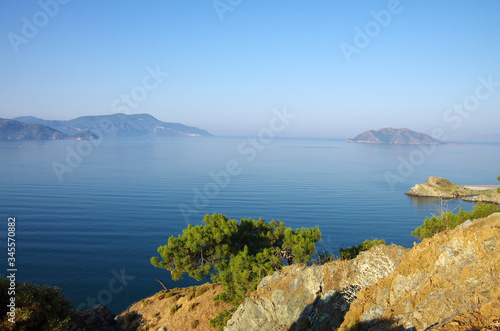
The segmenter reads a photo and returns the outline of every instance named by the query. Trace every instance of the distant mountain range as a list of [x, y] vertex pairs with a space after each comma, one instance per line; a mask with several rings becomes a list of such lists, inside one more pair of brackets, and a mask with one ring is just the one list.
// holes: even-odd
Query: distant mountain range
[[0, 119], [0, 140], [54, 140], [77, 139], [94, 139], [98, 138], [96, 135], [87, 130], [86, 130], [70, 135], [40, 124], [29, 124], [14, 120], [6, 119]]
[[351, 139], [347, 139], [348, 142], [368, 143], [391, 144], [445, 144], [441, 141], [433, 138], [428, 135], [410, 130], [405, 128], [398, 129], [390, 128], [391, 127], [378, 130], [373, 130], [367, 131]]
[[169, 123], [161, 121], [148, 114], [137, 114], [133, 115], [119, 114], [111, 115], [85, 116], [66, 121], [52, 120], [46, 120], [30, 116], [21, 117], [17, 117], [12, 120], [1, 120], [5, 122], [0, 127], [0, 139], [90, 139], [97, 138], [97, 134], [104, 132], [106, 136], [121, 137], [154, 137], [195, 136], [208, 137], [212, 135], [206, 131], [195, 127], [191, 127], [176, 123]]

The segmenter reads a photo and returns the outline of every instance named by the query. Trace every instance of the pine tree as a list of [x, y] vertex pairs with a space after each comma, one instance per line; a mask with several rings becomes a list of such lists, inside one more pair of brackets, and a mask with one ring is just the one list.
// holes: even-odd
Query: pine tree
[[262, 278], [282, 268], [284, 263], [307, 263], [315, 252], [315, 243], [321, 239], [321, 234], [318, 227], [296, 229], [286, 228], [283, 222], [273, 220], [267, 224], [263, 219], [255, 220], [251, 219], [231, 220], [221, 214], [205, 215], [202, 225], [189, 226], [177, 237], [171, 236], [168, 240], [168, 244], [157, 249], [161, 257], [152, 257], [151, 262], [154, 266], [170, 270], [172, 279], [179, 280], [185, 273], [197, 280], [208, 278], [225, 286], [225, 291], [217, 298], [222, 301], [238, 304], [242, 301], [245, 295], [255, 289]]

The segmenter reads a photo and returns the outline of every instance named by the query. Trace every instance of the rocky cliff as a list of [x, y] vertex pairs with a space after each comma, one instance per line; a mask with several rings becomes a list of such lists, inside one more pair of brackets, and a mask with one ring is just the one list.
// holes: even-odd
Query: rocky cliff
[[359, 290], [375, 283], [380, 279], [389, 275], [401, 261], [409, 250], [395, 245], [387, 246], [381, 245], [362, 253], [352, 261], [339, 261], [317, 266], [307, 267], [303, 265], [295, 265], [283, 268], [283, 270], [263, 279], [255, 292], [240, 305], [225, 329], [229, 331], [236, 330], [330, 330], [340, 326], [346, 313]]
[[463, 223], [458, 229], [441, 233], [414, 246], [411, 250], [396, 246], [377, 246], [350, 261], [338, 261], [319, 266], [308, 267], [297, 265], [288, 267], [262, 280], [257, 290], [241, 304], [224, 330], [331, 330], [339, 327], [348, 329], [371, 330], [495, 330], [500, 324], [500, 212], [486, 218]]
[[373, 286], [362, 289], [346, 314], [343, 327], [355, 322], [365, 323], [365, 329], [377, 330], [377, 324], [390, 321], [393, 325], [415, 330], [477, 330], [498, 325], [500, 317], [500, 212], [473, 222], [468, 221], [452, 231], [440, 233], [416, 246], [410, 251], [392, 273]]

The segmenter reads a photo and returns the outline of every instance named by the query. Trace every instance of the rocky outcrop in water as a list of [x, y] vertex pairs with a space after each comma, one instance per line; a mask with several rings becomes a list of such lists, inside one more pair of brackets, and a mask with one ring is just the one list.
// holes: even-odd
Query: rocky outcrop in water
[[462, 200], [470, 202], [482, 202], [500, 204], [500, 194], [498, 193], [490, 193], [492, 192], [485, 194], [481, 194], [473, 196], [467, 197], [462, 198]]
[[405, 194], [413, 196], [426, 197], [431, 197], [449, 199], [453, 199], [458, 197], [467, 196], [473, 195], [473, 191], [455, 184], [448, 180], [440, 177], [436, 177], [430, 176], [425, 183], [418, 184], [413, 187], [407, 192]]

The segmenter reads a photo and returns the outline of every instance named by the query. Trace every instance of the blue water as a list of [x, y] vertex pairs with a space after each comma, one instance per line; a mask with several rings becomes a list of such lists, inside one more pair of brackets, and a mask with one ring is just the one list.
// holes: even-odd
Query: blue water
[[[409, 233], [428, 216], [437, 211], [439, 201], [411, 198], [403, 194], [413, 185], [424, 181], [430, 176], [441, 176], [459, 184], [497, 184], [496, 178], [500, 172], [500, 145], [452, 145], [438, 146], [427, 155], [416, 146], [370, 145], [331, 140], [277, 139], [268, 144], [256, 143], [254, 148], [246, 138], [170, 138], [166, 139], [105, 139], [95, 146], [83, 141], [16, 141], [0, 142], [0, 218], [1, 261], [5, 261], [0, 273], [5, 274], [7, 267], [6, 237], [8, 217], [16, 217], [16, 263], [18, 280], [59, 286], [72, 301], [75, 307], [85, 308], [95, 303], [105, 303], [117, 314], [133, 303], [162, 289], [155, 278], [163, 280], [169, 288], [196, 284], [188, 276], [177, 282], [170, 281], [169, 271], [154, 268], [149, 261], [159, 246], [166, 244], [169, 236], [181, 233], [188, 223], [199, 224], [205, 214], [222, 213], [232, 218], [250, 218], [279, 219], [294, 228], [319, 225], [324, 238], [318, 245], [318, 249], [338, 253], [339, 248], [357, 244], [366, 239], [377, 238], [408, 247], [416, 240]], [[459, 201], [448, 202], [448, 208], [472, 209], [472, 204]], [[61, 173], [60, 182], [52, 164], [65, 166], [72, 171]], [[387, 172], [399, 177], [391, 188], [386, 179]], [[412, 161], [409, 168], [400, 164], [409, 157]], [[71, 150], [80, 152], [80, 158], [73, 158]]]

